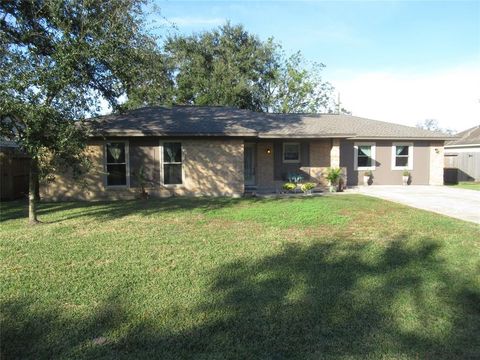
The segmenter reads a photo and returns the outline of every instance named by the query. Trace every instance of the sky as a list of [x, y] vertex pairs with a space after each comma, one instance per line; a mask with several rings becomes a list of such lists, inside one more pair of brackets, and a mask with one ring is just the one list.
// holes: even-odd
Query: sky
[[355, 115], [409, 125], [414, 125], [427, 119], [436, 119], [442, 127], [460, 131], [480, 124], [480, 1], [275, 1], [174, 1], [156, 0], [155, 5], [158, 11], [151, 17], [158, 25], [166, 22], [175, 24], [175, 29], [167, 26], [158, 30], [159, 34], [176, 33], [189, 34], [208, 30], [223, 24], [228, 20], [233, 24], [243, 24], [247, 30], [263, 39], [273, 37], [289, 53], [300, 50], [308, 61], [324, 63], [323, 79], [330, 82], [340, 95], [342, 105]]

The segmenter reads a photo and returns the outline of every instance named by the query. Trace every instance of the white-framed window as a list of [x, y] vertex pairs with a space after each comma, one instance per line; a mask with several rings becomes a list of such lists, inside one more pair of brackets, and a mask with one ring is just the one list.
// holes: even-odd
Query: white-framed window
[[105, 143], [105, 157], [104, 155], [106, 178], [106, 187], [130, 187], [129, 164], [129, 145], [128, 141], [111, 141]]
[[354, 145], [354, 170], [375, 170], [376, 164], [376, 144], [373, 142], [356, 142]]
[[181, 142], [177, 141], [166, 141], [161, 143], [160, 150], [161, 148], [161, 161], [162, 183], [166, 185], [174, 186], [183, 184], [183, 155], [182, 146]]
[[283, 162], [286, 163], [299, 163], [300, 161], [300, 144], [298, 143], [283, 143]]
[[413, 170], [413, 143], [392, 143], [392, 170]]

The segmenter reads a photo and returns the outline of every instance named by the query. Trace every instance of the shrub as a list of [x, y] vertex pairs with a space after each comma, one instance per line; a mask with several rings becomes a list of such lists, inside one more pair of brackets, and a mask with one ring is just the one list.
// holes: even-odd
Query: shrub
[[333, 185], [337, 184], [340, 178], [341, 178], [342, 172], [341, 168], [328, 168], [327, 170], [326, 179], [331, 183], [329, 184]]
[[310, 190], [314, 189], [316, 186], [316, 184], [314, 183], [306, 183], [301, 185], [301, 190], [305, 193]]
[[403, 172], [403, 176], [410, 176], [410, 172], [408, 170], [404, 170]]
[[288, 183], [283, 184], [282, 188], [287, 191], [291, 191], [296, 189], [297, 185], [296, 184], [291, 182], [286, 182]]

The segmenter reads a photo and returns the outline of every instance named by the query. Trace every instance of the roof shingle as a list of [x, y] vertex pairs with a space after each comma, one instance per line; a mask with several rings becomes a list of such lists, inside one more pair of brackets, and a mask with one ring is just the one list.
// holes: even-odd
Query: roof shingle
[[129, 111], [122, 114], [107, 115], [89, 120], [96, 135], [113, 136], [232, 136], [268, 138], [340, 137], [345, 138], [356, 138], [447, 139], [452, 137], [439, 132], [434, 132], [412, 127], [342, 114], [283, 114], [261, 113], [228, 107], [219, 107], [175, 106], [171, 108], [161, 107], [147, 107]]

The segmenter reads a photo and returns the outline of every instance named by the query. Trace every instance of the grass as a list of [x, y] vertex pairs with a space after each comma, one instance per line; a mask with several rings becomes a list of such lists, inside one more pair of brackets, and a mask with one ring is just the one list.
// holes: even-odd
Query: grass
[[480, 191], [480, 182], [475, 182], [469, 181], [471, 182], [459, 182], [458, 184], [448, 185], [449, 186], [458, 188], [462, 188], [467, 189]]
[[478, 358], [480, 351], [480, 226], [360, 195], [289, 199], [178, 199], [100, 203], [42, 203], [39, 212], [43, 225], [27, 227], [24, 203], [2, 203], [0, 230], [0, 253], [1, 359], [91, 359], [186, 358], [205, 359], [244, 358], [355, 359], [429, 359]]

